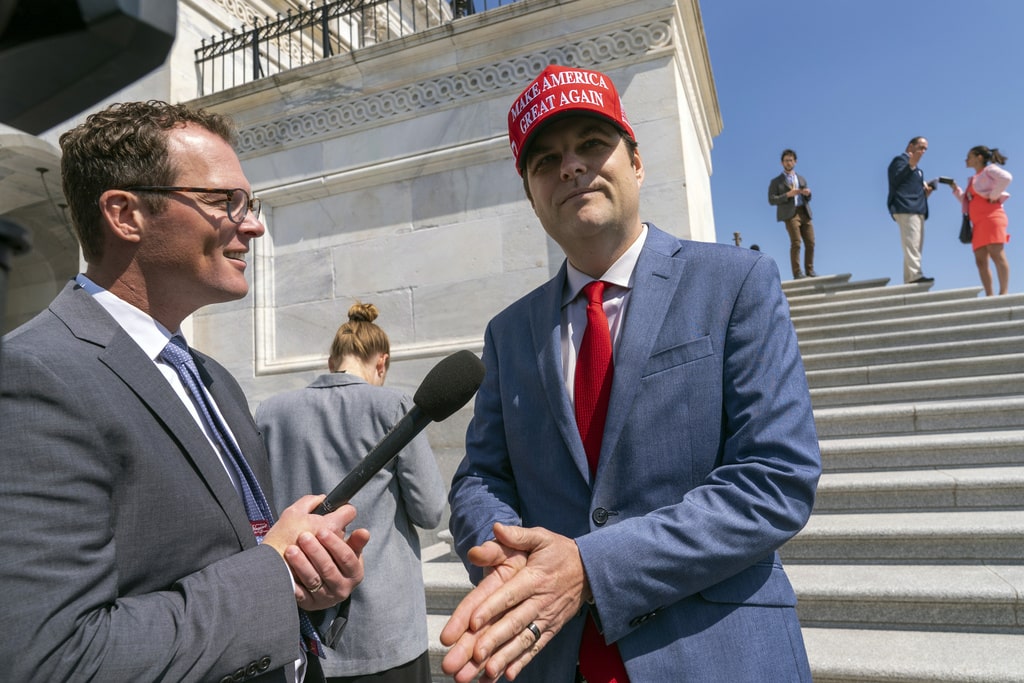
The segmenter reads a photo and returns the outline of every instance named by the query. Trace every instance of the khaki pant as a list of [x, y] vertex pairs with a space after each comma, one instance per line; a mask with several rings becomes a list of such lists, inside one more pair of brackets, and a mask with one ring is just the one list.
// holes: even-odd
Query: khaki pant
[[[790, 239], [790, 251], [791, 265], [794, 279], [805, 273], [814, 272], [814, 254], [815, 240], [813, 223], [805, 207], [801, 205], [796, 208], [796, 212], [793, 217], [785, 221], [785, 226]], [[804, 247], [804, 271], [800, 267], [800, 259], [801, 241]]]
[[903, 275], [905, 283], [909, 283], [923, 277], [921, 262], [923, 245], [925, 220], [923, 215], [917, 214], [897, 213], [892, 216], [899, 226], [904, 259]]

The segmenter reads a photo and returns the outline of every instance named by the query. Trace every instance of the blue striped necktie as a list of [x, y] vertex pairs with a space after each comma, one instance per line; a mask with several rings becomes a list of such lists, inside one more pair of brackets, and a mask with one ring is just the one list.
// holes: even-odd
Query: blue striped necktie
[[[191, 395], [201, 417], [214, 441], [229, 464], [233, 467], [238, 479], [245, 509], [257, 542], [260, 543], [274, 522], [273, 512], [250, 466], [213, 405], [212, 399], [203, 388], [197, 367], [183, 338], [175, 334], [162, 351], [159, 357], [175, 369], [185, 387]], [[307, 651], [324, 658], [321, 641], [307, 614], [299, 609], [301, 639]]]

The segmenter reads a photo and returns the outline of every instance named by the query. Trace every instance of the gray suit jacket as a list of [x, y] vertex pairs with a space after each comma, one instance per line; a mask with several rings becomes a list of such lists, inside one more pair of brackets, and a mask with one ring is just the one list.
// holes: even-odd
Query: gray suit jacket
[[[566, 271], [501, 312], [487, 327], [483, 357], [487, 369], [467, 435], [467, 453], [454, 478], [450, 496], [451, 526], [459, 555], [491, 537], [492, 522], [543, 527], [576, 540], [607, 641], [617, 643], [632, 682], [681, 681], [688, 683], [811, 681], [794, 604], [797, 600], [775, 551], [807, 522], [821, 465], [808, 390], [777, 267], [763, 254], [730, 246], [681, 241], [651, 226], [634, 272], [634, 282], [616, 349], [614, 377], [597, 474], [592, 479], [562, 375], [560, 343], [561, 301]], [[572, 683], [583, 623], [580, 617], [568, 623], [523, 671], [516, 683]]]
[[[47, 310], [3, 339], [0, 402], [0, 586], [3, 606], [0, 616], [0, 681], [216, 681], [239, 672], [245, 680], [285, 681], [283, 667], [298, 657], [298, 617], [287, 566], [272, 548], [257, 546], [240, 499], [208, 441], [152, 361], [92, 297], [73, 282], [68, 284]], [[262, 485], [270, 490], [265, 453], [239, 386], [221, 366], [200, 354], [194, 354], [202, 375]]]
[[[789, 220], [796, 214], [797, 205], [794, 197], [787, 197], [786, 193], [791, 189], [785, 173], [781, 173], [771, 180], [768, 189], [768, 200], [770, 204], [776, 206], [777, 221], [782, 222]], [[809, 217], [813, 217], [810, 203], [811, 196], [801, 197]], [[807, 184], [804, 177], [797, 174], [799, 188], [806, 188]]]
[[[362, 553], [367, 573], [350, 598], [348, 625], [328, 653], [323, 668], [328, 677], [376, 673], [411, 661], [428, 649], [428, 635], [418, 527], [436, 528], [445, 507], [446, 489], [425, 434], [420, 434], [387, 466], [379, 472], [351, 500], [358, 513], [350, 529], [367, 528], [372, 539]], [[353, 374], [331, 373], [320, 376], [306, 388], [277, 395], [259, 404], [255, 417], [266, 441], [278, 507], [283, 507], [305, 492], [329, 493], [413, 406], [412, 399], [396, 389], [372, 386]]]

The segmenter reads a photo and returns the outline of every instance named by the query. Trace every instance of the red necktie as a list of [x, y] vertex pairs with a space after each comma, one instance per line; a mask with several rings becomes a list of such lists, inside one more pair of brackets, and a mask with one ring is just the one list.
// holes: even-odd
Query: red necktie
[[586, 312], [587, 323], [578, 353], [574, 382], [574, 398], [577, 423], [592, 475], [596, 472], [600, 451], [614, 371], [612, 360], [612, 345], [608, 321], [603, 309], [603, 294], [605, 282], [597, 280], [587, 284], [582, 291], [588, 300]]
[[[577, 359], [574, 381], [574, 395], [576, 419], [592, 476], [596, 472], [602, 441], [614, 371], [612, 359], [612, 344], [608, 321], [603, 309], [603, 293], [606, 282], [594, 281], [584, 287], [584, 293], [587, 298], [587, 322]], [[588, 683], [630, 683], [616, 645], [607, 644], [588, 613], [579, 652], [579, 670]]]

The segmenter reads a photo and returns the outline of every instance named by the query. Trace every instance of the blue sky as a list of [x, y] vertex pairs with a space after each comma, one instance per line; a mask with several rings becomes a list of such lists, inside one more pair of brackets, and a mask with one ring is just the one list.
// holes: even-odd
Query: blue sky
[[[755, 243], [779, 263], [783, 279], [789, 279], [788, 237], [767, 200], [767, 183], [781, 171], [779, 156], [784, 147], [798, 151], [797, 171], [805, 176], [811, 190], [817, 246], [815, 264], [817, 274], [852, 273], [853, 280], [890, 277], [890, 284], [902, 283], [902, 256], [897, 227], [886, 211], [886, 165], [917, 134], [929, 138], [929, 148], [920, 165], [926, 176], [952, 175], [962, 188], [973, 171], [963, 165], [968, 148], [980, 144], [998, 148], [1008, 157], [1007, 169], [1018, 177], [1008, 190], [1013, 196], [1006, 205], [1010, 226], [1011, 292], [1024, 292], [1024, 1], [1020, 0], [857, 0], [701, 0], [701, 10], [724, 126], [723, 133], [714, 140], [711, 182], [718, 242], [732, 243], [733, 232], [741, 232], [745, 248]], [[923, 255], [924, 274], [937, 278], [933, 289], [948, 289], [980, 285], [970, 248], [957, 242], [961, 210], [945, 185], [930, 197]]]

